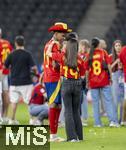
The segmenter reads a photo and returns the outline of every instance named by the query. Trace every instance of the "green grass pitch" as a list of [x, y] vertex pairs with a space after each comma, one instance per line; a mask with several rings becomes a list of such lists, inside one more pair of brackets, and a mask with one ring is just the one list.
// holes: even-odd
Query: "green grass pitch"
[[[76, 143], [65, 142], [59, 143], [51, 143], [51, 150], [125, 150], [126, 148], [126, 127], [115, 128], [111, 128], [106, 126], [101, 128], [94, 128], [93, 125], [92, 112], [91, 105], [90, 108], [90, 113], [89, 126], [83, 128], [84, 136], [84, 141]], [[17, 120], [19, 120], [21, 124], [28, 124], [29, 118], [29, 114], [27, 108], [27, 106], [23, 104], [19, 104], [17, 110], [16, 116]], [[63, 128], [59, 128], [58, 135], [59, 133], [59, 136], [66, 138], [65, 131], [65, 129]], [[106, 125], [108, 124], [108, 122], [107, 118], [102, 118], [102, 122]]]

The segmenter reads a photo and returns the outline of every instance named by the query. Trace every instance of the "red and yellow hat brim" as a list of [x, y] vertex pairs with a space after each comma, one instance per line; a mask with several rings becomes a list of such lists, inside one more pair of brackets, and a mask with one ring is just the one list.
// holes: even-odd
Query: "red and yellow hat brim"
[[48, 29], [49, 32], [53, 32], [52, 31], [56, 32], [60, 31], [58, 32], [63, 32], [67, 33], [72, 32], [72, 29], [69, 29], [67, 25], [68, 24], [62, 23], [56, 23]]

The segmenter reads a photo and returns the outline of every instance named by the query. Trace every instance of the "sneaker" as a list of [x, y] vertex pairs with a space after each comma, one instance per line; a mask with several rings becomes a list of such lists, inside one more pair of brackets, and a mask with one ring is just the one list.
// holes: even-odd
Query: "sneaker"
[[79, 142], [79, 140], [75, 139], [73, 139], [68, 142]]
[[96, 125], [93, 126], [96, 128], [101, 128], [103, 126], [100, 124]]
[[10, 125], [19, 125], [19, 122], [16, 120], [12, 120], [10, 119], [8, 123]]
[[64, 142], [66, 140], [64, 138], [58, 137], [53, 137], [55, 138], [50, 138], [49, 142]]
[[65, 123], [58, 123], [58, 127], [61, 128], [65, 127]]
[[65, 140], [65, 139], [58, 136], [56, 135], [58, 134], [50, 134], [50, 138], [49, 141], [52, 142], [64, 142]]
[[34, 121], [34, 125], [41, 125], [41, 121], [37, 119], [37, 120]]
[[8, 118], [2, 118], [2, 123], [3, 125], [7, 125], [8, 124], [10, 119]]
[[88, 123], [84, 122], [82, 122], [82, 126], [87, 127], [88, 125]]
[[0, 125], [4, 124], [3, 123], [3, 119], [1, 117], [0, 119]]
[[109, 127], [120, 127], [120, 125], [119, 124], [112, 121], [111, 121], [109, 125]]
[[29, 125], [33, 125], [34, 120], [32, 119], [29, 120]]
[[88, 126], [88, 122], [87, 119], [81, 119], [82, 123], [82, 126], [86, 126], [84, 127]]
[[121, 122], [121, 126], [126, 126], [126, 122]]

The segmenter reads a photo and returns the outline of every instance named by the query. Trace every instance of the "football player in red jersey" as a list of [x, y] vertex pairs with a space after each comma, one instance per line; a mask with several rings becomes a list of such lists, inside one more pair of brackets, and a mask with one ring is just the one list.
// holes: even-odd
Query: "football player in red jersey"
[[44, 64], [43, 62], [44, 70], [44, 77], [43, 79], [45, 84], [47, 95], [47, 97], [49, 101], [49, 107], [50, 105], [49, 112], [50, 132], [50, 141], [62, 141], [63, 139], [57, 136], [58, 122], [61, 109], [61, 94], [60, 89], [61, 85], [60, 80], [60, 67], [58, 63], [54, 60], [46, 55], [46, 52], [49, 46], [52, 45], [53, 42], [55, 42], [55, 43], [51, 49], [52, 52], [58, 53], [59, 51], [59, 54], [62, 47], [62, 44], [64, 40], [65, 36], [66, 33], [70, 31], [68, 28], [67, 24], [63, 23], [59, 22], [61, 23], [56, 23], [51, 27], [49, 28], [49, 32], [54, 32], [52, 39], [48, 42], [46, 44], [44, 50]]
[[69, 33], [66, 39], [67, 40], [65, 52], [60, 53], [52, 52], [51, 51], [52, 46], [51, 48], [50, 46], [45, 54], [54, 60], [58, 61], [60, 64], [60, 72], [63, 79], [62, 86], [62, 93], [65, 109], [65, 125], [67, 137], [67, 141], [76, 142], [78, 142], [78, 140], [83, 140], [82, 122], [81, 121], [80, 114], [80, 110], [81, 92], [82, 83], [81, 81], [81, 77], [84, 77], [85, 71], [84, 65], [84, 61], [82, 60], [78, 54], [78, 41], [76, 37], [76, 33], [75, 36], [73, 33]]
[[7, 114], [9, 103], [9, 98], [8, 89], [9, 91], [8, 79], [9, 69], [5, 69], [3, 66], [5, 61], [7, 57], [10, 53], [12, 51], [12, 47], [9, 41], [8, 41], [4, 39], [2, 39], [2, 29], [0, 29], [0, 60], [2, 67], [2, 75], [3, 73], [2, 78], [2, 90], [3, 106], [3, 111], [2, 115], [3, 117], [3, 121], [5, 121], [6, 123], [7, 119]]
[[99, 102], [100, 96], [100, 94], [101, 92], [104, 98], [104, 101], [107, 114], [110, 123], [110, 127], [115, 126], [113, 127], [118, 127], [118, 123], [117, 125], [114, 119], [114, 115], [112, 98], [111, 85], [111, 81], [112, 79], [110, 66], [109, 57], [106, 51], [100, 48], [100, 40], [97, 38], [93, 38], [92, 40], [90, 54], [88, 60], [86, 64], [86, 68], [88, 72], [88, 76], [87, 80], [89, 87], [90, 88], [93, 101], [93, 107], [95, 124], [93, 124], [97, 127], [101, 127], [102, 125], [100, 118]]

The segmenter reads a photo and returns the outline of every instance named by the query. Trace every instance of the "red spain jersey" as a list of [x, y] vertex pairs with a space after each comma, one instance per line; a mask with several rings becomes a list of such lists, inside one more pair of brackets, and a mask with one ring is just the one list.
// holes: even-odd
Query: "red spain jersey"
[[[12, 47], [9, 41], [2, 39], [0, 39], [0, 61], [2, 65], [2, 68], [7, 57], [10, 53], [12, 51]], [[3, 74], [9, 74], [9, 69], [7, 69], [3, 68]]]
[[[53, 37], [45, 46], [44, 51], [44, 61], [43, 65], [44, 69], [44, 74], [43, 81], [46, 82], [55, 82], [59, 81], [60, 77], [60, 67], [56, 61], [55, 61], [51, 58], [46, 55], [46, 52], [49, 46], [53, 41]], [[58, 42], [57, 44], [55, 43], [52, 48], [52, 52], [60, 52], [59, 50], [59, 46]]]
[[60, 72], [61, 76], [66, 77], [64, 78], [75, 79], [79, 79], [80, 77], [85, 75], [85, 65], [83, 60], [78, 56], [78, 60], [77, 61], [78, 65], [77, 69], [73, 69], [65, 65], [64, 61], [65, 57], [65, 53], [61, 52], [63, 53], [54, 53], [52, 54], [52, 58], [60, 63]]
[[43, 86], [43, 84], [42, 86], [39, 82], [34, 88], [32, 92], [31, 98], [29, 104], [43, 104], [45, 102], [44, 95], [46, 92], [45, 93], [45, 88]]
[[90, 71], [89, 72], [88, 80], [89, 82], [89, 87], [92, 88], [98, 88], [106, 86], [110, 84], [109, 77], [108, 73], [107, 72], [103, 67], [103, 61], [107, 62], [106, 63], [106, 64], [110, 64], [110, 60], [108, 55], [106, 51], [102, 49], [95, 49], [93, 57], [92, 66], [93, 67], [89, 67], [88, 62], [87, 60], [86, 66], [86, 70]]
[[[112, 72], [119, 71], [117, 70], [122, 70], [123, 66], [122, 68], [122, 63], [120, 61], [118, 64], [113, 67]], [[109, 55], [110, 63], [110, 64], [114, 63], [113, 59], [113, 55], [111, 54]], [[120, 55], [119, 53], [117, 58], [119, 58], [119, 54]]]
[[121, 50], [119, 57], [121, 62], [123, 66], [124, 75], [125, 83], [126, 81], [126, 46], [124, 46]]
[[80, 53], [79, 55], [85, 62], [87, 59], [89, 54], [86, 52], [82, 52], [84, 53]]

